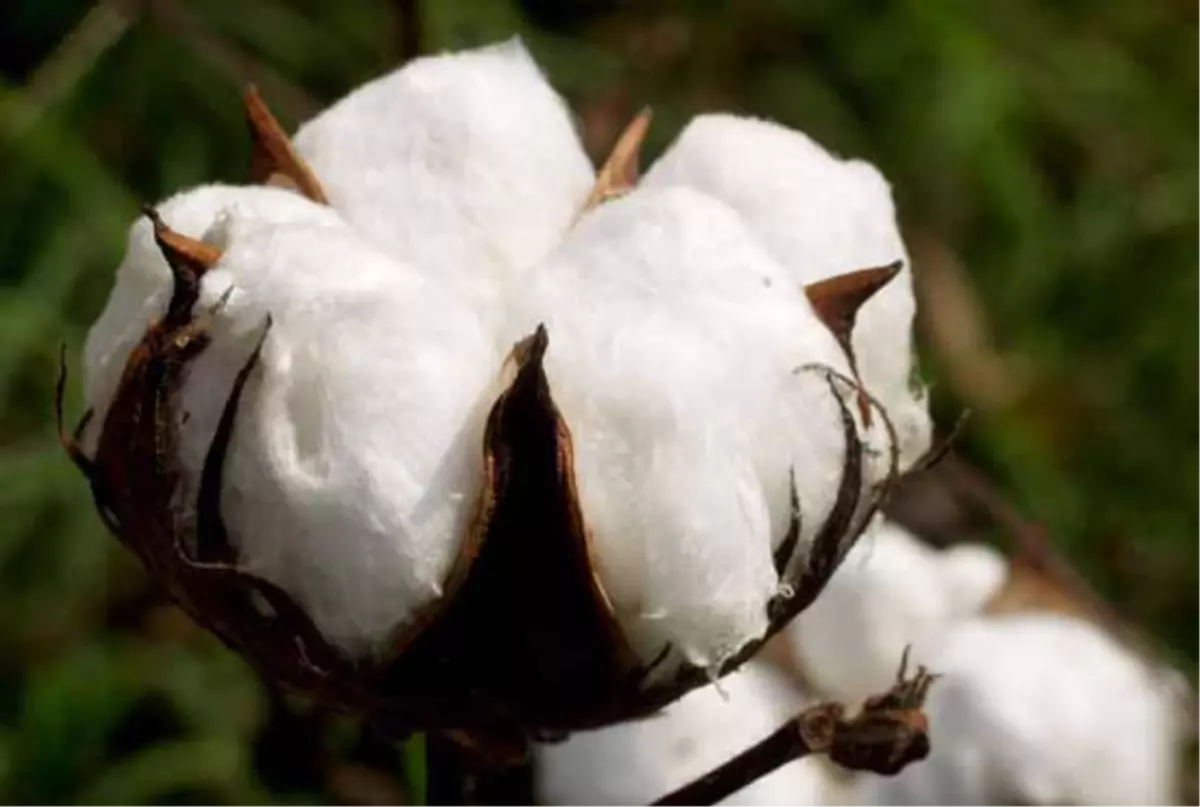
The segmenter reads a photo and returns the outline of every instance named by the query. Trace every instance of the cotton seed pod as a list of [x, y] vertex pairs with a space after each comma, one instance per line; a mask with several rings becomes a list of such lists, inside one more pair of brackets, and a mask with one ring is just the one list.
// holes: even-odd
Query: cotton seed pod
[[[135, 224], [110, 303], [88, 338], [84, 423], [62, 441], [89, 480], [104, 519], [184, 608], [277, 683], [374, 716], [399, 730], [440, 729], [505, 747], [651, 714], [688, 691], [736, 668], [814, 599], [872, 517], [897, 472], [900, 446], [883, 403], [859, 380], [848, 334], [858, 308], [897, 275], [898, 264], [848, 268], [836, 282], [801, 289], [737, 207], [693, 187], [632, 187], [640, 118], [597, 178], [575, 179], [579, 149], [561, 103], [518, 44], [419, 61], [357, 92], [309, 123], [293, 145], [254, 92], [247, 95], [257, 178], [275, 187], [206, 187], [172, 197]], [[499, 119], [487, 111], [498, 93], [528, 104], [528, 114]], [[522, 157], [536, 141], [552, 165], [542, 172]]]
[[1141, 660], [1093, 623], [1052, 613], [974, 617], [948, 632], [931, 662], [941, 678], [930, 694], [927, 708], [933, 745], [929, 759], [892, 777], [862, 776], [853, 801], [868, 804], [1176, 804], [1179, 798], [1180, 766], [1185, 736], [1195, 727], [1182, 698], [1186, 686], [1178, 672]]

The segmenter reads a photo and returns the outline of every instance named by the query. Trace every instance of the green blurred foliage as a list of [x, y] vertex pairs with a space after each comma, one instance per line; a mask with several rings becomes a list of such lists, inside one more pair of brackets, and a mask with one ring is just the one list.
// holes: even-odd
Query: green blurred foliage
[[[1197, 654], [1197, 45], [1195, 4], [1172, 0], [1121, 3], [1020, 0], [753, 0], [710, 2], [430, 0], [420, 5], [422, 50], [464, 47], [521, 33], [578, 112], [589, 149], [600, 155], [632, 111], [649, 102], [657, 112], [645, 159], [661, 151], [691, 114], [720, 107], [776, 119], [809, 132], [834, 150], [876, 161], [894, 185], [918, 272], [927, 263], [974, 291], [980, 306], [949, 306], [985, 337], [958, 359], [955, 331], [924, 328], [926, 369], [942, 424], [966, 407], [976, 411], [960, 445], [1050, 532], [1123, 613], [1157, 634], [1193, 678]], [[54, 441], [50, 401], [60, 341], [75, 367], [87, 326], [100, 311], [138, 204], [207, 180], [244, 181], [249, 156], [238, 96], [242, 83], [254, 81], [290, 126], [400, 60], [407, 3], [233, 0], [8, 0], [0, 10], [0, 633], [0, 801], [11, 802], [368, 801], [403, 797], [405, 759], [420, 780], [421, 747], [391, 748], [359, 725], [268, 694], [241, 663], [163, 604], [134, 561], [101, 529], [85, 487]], [[78, 383], [67, 398], [78, 412]]]

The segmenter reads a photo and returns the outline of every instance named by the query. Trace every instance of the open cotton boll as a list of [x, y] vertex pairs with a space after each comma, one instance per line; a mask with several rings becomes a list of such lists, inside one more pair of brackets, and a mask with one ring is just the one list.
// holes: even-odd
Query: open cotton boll
[[904, 650], [910, 644], [912, 662], [928, 664], [946, 634], [959, 621], [975, 613], [1004, 582], [1006, 562], [998, 552], [982, 546], [961, 547], [943, 552], [927, 545], [899, 526], [880, 517], [853, 547], [818, 599], [786, 629], [785, 637], [811, 682], [824, 694], [853, 702], [885, 690], [891, 685]]
[[551, 390], [572, 435], [579, 495], [599, 574], [627, 634], [642, 657], [651, 660], [669, 643], [692, 663], [709, 667], [766, 631], [765, 605], [779, 587], [770, 549], [786, 534], [790, 517], [789, 470], [793, 468], [805, 522], [801, 543], [807, 546], [831, 506], [841, 475], [845, 448], [836, 401], [817, 374], [792, 372], [807, 361], [845, 368], [836, 344], [804, 299], [787, 287], [785, 271], [760, 247], [733, 212], [718, 201], [689, 189], [639, 190], [590, 212], [536, 271], [514, 302], [512, 334], [527, 333], [542, 322], [550, 335], [545, 364]]
[[1183, 714], [1171, 676], [1148, 666], [1092, 624], [1051, 614], [1025, 614], [974, 619], [955, 630], [931, 664], [939, 676], [926, 704], [933, 750], [926, 761], [910, 766], [895, 777], [864, 776], [857, 794], [862, 804], [1175, 804]]
[[[776, 672], [752, 661], [722, 679], [721, 683], [697, 689], [665, 708], [660, 715], [599, 730], [575, 733], [565, 742], [535, 746], [535, 798], [541, 804], [646, 804], [686, 784], [763, 739], [803, 708], [803, 698]], [[820, 759], [803, 759], [784, 765], [719, 803], [744, 805], [827, 804], [835, 783]]]
[[332, 204], [357, 228], [391, 255], [449, 279], [466, 291], [487, 316], [500, 317], [504, 290], [559, 241], [594, 182], [594, 171], [578, 139], [567, 107], [546, 81], [518, 38], [490, 47], [418, 59], [398, 70], [360, 87], [300, 129], [294, 143], [322, 183]]
[[[412, 611], [436, 599], [477, 506], [483, 483], [481, 468], [482, 424], [500, 357], [469, 306], [435, 282], [368, 245], [346, 226], [291, 225], [249, 226], [235, 217], [227, 220], [227, 248], [219, 264], [204, 277], [199, 308], [215, 306], [211, 346], [190, 365], [180, 396], [181, 459], [195, 480], [237, 370], [242, 367], [269, 314], [273, 321], [257, 369], [246, 386], [225, 465], [222, 512], [241, 566], [281, 586], [294, 597], [328, 639], [354, 657], [374, 650]], [[217, 303], [233, 287], [223, 308]]]
[[[90, 441], [95, 439], [117, 387], [130, 352], [139, 343], [151, 321], [163, 314], [172, 288], [171, 273], [155, 240], [149, 218], [141, 217], [130, 227], [126, 253], [117, 271], [113, 289], [102, 313], [90, 329], [84, 348], [84, 394], [87, 405], [96, 413], [91, 423], [96, 424], [85, 437]], [[265, 224], [293, 221], [336, 224], [339, 219], [333, 211], [308, 201], [293, 193], [273, 188], [227, 186], [215, 184], [181, 192], [160, 203], [156, 209], [167, 225], [177, 231], [198, 239], [204, 237], [221, 217], [235, 210], [242, 216]]]
[[861, 308], [852, 340], [863, 383], [881, 400], [898, 430], [903, 468], [908, 466], [928, 449], [931, 428], [924, 393], [911, 389], [912, 353], [911, 330], [915, 307], [906, 251], [897, 226], [889, 185], [873, 166], [863, 161], [837, 159], [804, 134], [767, 121], [724, 115], [703, 115], [694, 119], [642, 179], [645, 187], [683, 185], [707, 192], [737, 209], [749, 228], [790, 273], [793, 285], [803, 286], [847, 272], [905, 260], [905, 269]]

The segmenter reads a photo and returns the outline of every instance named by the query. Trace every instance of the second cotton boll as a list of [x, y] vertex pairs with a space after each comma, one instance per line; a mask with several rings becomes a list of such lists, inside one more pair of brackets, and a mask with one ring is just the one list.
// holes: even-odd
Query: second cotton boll
[[[763, 664], [751, 662], [723, 679], [719, 686], [713, 684], [688, 694], [656, 716], [595, 731], [577, 733], [563, 743], [538, 745], [535, 760], [535, 789], [540, 804], [645, 804], [685, 785], [764, 738], [803, 708], [805, 701], [783, 676]], [[719, 802], [732, 805], [829, 804], [840, 794], [837, 779], [819, 758], [809, 758], [784, 765]]]
[[819, 598], [787, 628], [784, 637], [811, 682], [823, 693], [853, 701], [885, 690], [891, 683], [904, 650], [910, 646], [913, 664], [928, 664], [948, 630], [978, 612], [1004, 582], [1008, 564], [1001, 554], [982, 544], [964, 544], [945, 549], [933, 548], [900, 526], [881, 517], [871, 525], [840, 566]]

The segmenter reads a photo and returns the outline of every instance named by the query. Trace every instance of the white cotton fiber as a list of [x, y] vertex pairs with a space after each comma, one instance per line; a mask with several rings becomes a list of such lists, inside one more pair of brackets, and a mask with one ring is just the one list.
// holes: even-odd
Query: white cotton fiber
[[332, 204], [362, 233], [394, 257], [447, 278], [466, 293], [493, 324], [502, 316], [503, 293], [558, 242], [590, 190], [595, 174], [577, 137], [568, 108], [545, 80], [519, 39], [484, 48], [418, 59], [390, 74], [362, 86], [301, 128], [294, 143], [324, 186]]
[[905, 646], [912, 644], [911, 663], [929, 663], [948, 630], [979, 610], [1004, 581], [1007, 563], [998, 552], [978, 544], [943, 551], [927, 545], [901, 527], [880, 517], [855, 545], [816, 601], [789, 625], [784, 635], [809, 679], [820, 693], [854, 702], [886, 690], [893, 683]]
[[[181, 428], [180, 460], [185, 471], [181, 504], [193, 503], [203, 462], [228, 395], [269, 314], [273, 321], [257, 371], [246, 386], [225, 467], [222, 512], [242, 566], [280, 585], [297, 599], [327, 637], [355, 657], [368, 653], [414, 610], [436, 598], [481, 494], [482, 421], [495, 392], [492, 387], [501, 357], [470, 306], [440, 284], [367, 244], [332, 212], [284, 190], [212, 188], [194, 191], [164, 203], [159, 210], [169, 225], [225, 249], [222, 259], [204, 278], [197, 315], [211, 317], [212, 344], [189, 367], [178, 403]], [[145, 223], [137, 223], [108, 308], [88, 339], [88, 398], [98, 408], [105, 406], [129, 347], [165, 305], [171, 278]], [[223, 308], [206, 314], [232, 288]]]
[[[141, 340], [149, 323], [164, 314], [172, 286], [170, 271], [155, 241], [150, 220], [143, 215], [130, 227], [126, 253], [117, 271], [114, 286], [104, 310], [90, 329], [84, 350], [84, 393], [87, 404], [96, 412], [87, 436], [90, 443], [96, 438], [131, 351]], [[337, 223], [337, 216], [327, 208], [316, 205], [292, 193], [272, 188], [208, 185], [179, 193], [158, 204], [156, 210], [168, 226], [191, 238], [202, 239], [221, 216], [232, 210], [264, 222], [309, 221], [316, 223]]]
[[845, 368], [840, 352], [805, 300], [789, 287], [783, 269], [759, 246], [729, 207], [693, 190], [672, 188], [637, 191], [590, 212], [531, 277], [523, 294], [514, 299], [513, 334], [528, 333], [540, 321], [550, 334], [545, 363], [552, 392], [571, 431], [580, 497], [601, 580], [637, 650], [651, 659], [668, 643], [693, 663], [712, 666], [766, 630], [765, 605], [778, 588], [770, 550], [787, 532], [789, 513], [788, 475], [793, 467], [805, 522], [802, 544], [810, 540], [831, 506], [841, 474], [844, 447], [836, 403], [822, 380], [812, 373], [793, 374], [796, 366], [815, 361]]
[[928, 448], [931, 426], [923, 393], [910, 389], [912, 362], [911, 330], [915, 307], [907, 255], [897, 225], [889, 185], [874, 167], [862, 160], [839, 160], [802, 133], [766, 121], [725, 115], [703, 115], [694, 119], [643, 178], [644, 187], [687, 186], [709, 193], [735, 208], [749, 227], [790, 274], [793, 288], [848, 272], [905, 260], [905, 269], [861, 308], [852, 341], [864, 384], [884, 403], [900, 435], [902, 465], [907, 466]]
[[[536, 800], [543, 804], [647, 804], [695, 779], [771, 734], [805, 706], [798, 692], [769, 667], [751, 662], [722, 679], [719, 687], [711, 685], [694, 691], [665, 708], [662, 714], [642, 720], [572, 735], [566, 742], [536, 746]], [[811, 758], [788, 763], [719, 803], [750, 805], [810, 805], [827, 803], [836, 784], [822, 760]]]
[[482, 493], [482, 425], [495, 391], [492, 386], [501, 358], [470, 307], [436, 283], [369, 246], [347, 228], [282, 225], [234, 232], [222, 262], [204, 281], [205, 303], [216, 301], [232, 281], [234, 292], [213, 326], [214, 346], [193, 365], [182, 399], [190, 415], [183, 452], [191, 465], [208, 444], [215, 420], [205, 409], [229, 388], [229, 370], [239, 367], [268, 311], [274, 321], [261, 357], [261, 370], [247, 386], [227, 463], [222, 507], [243, 566], [276, 582], [296, 597], [326, 636], [355, 656], [367, 653], [414, 610], [436, 599]]
[[856, 795], [862, 804], [1176, 804], [1181, 735], [1185, 719], [1172, 672], [1152, 669], [1091, 623], [1052, 614], [1024, 614], [974, 619], [954, 630], [930, 665], [941, 677], [931, 690], [926, 710], [930, 720], [931, 755], [925, 762], [912, 765], [893, 778], [865, 776]]

